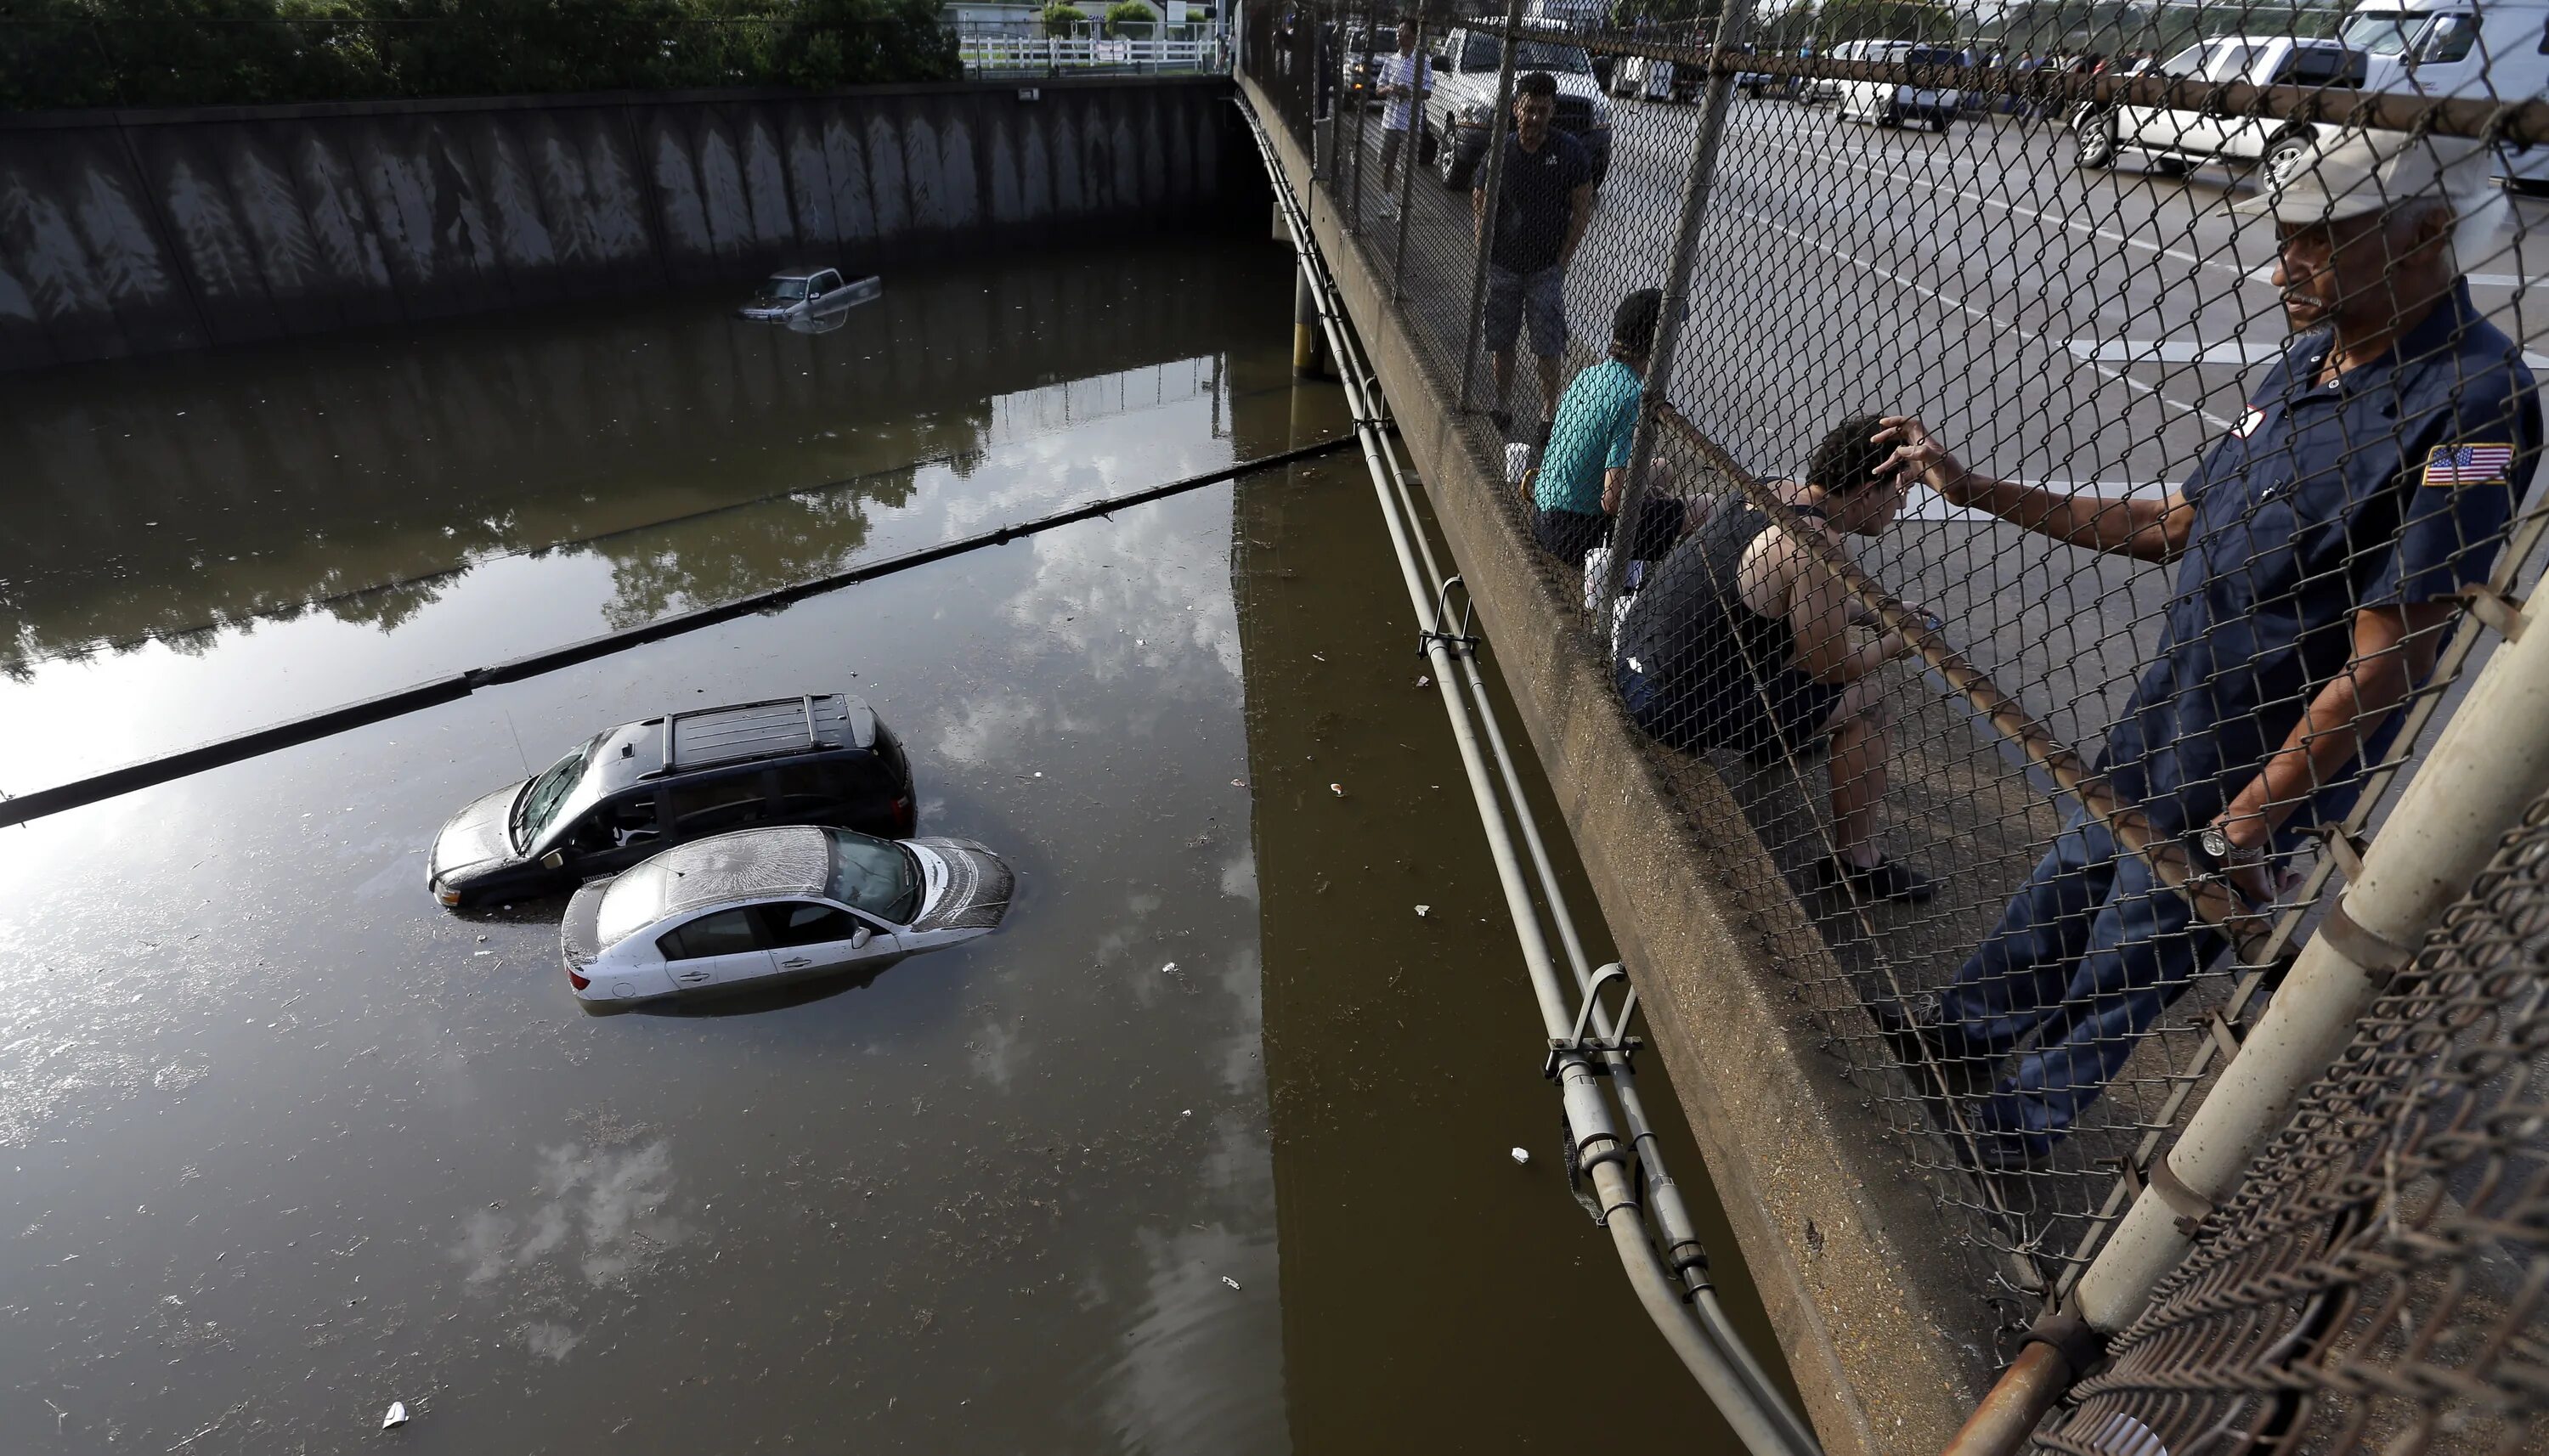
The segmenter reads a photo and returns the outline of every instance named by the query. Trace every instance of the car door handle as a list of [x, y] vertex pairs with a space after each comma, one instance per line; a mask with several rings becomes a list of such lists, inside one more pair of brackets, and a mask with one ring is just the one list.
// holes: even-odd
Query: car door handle
[[811, 965], [813, 962], [810, 958], [802, 956], [793, 956], [783, 959], [779, 962], [783, 967], [794, 968], [799, 968]]

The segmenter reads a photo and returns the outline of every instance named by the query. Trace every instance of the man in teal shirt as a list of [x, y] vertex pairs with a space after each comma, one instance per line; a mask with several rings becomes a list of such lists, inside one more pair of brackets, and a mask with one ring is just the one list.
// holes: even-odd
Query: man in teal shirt
[[[1531, 493], [1533, 533], [1541, 547], [1570, 566], [1581, 567], [1588, 552], [1606, 543], [1627, 474], [1645, 376], [1661, 308], [1661, 292], [1649, 288], [1627, 295], [1615, 312], [1608, 359], [1578, 374], [1559, 401]], [[1667, 552], [1684, 523], [1681, 503], [1660, 496], [1647, 502], [1633, 546], [1634, 560], [1654, 560]]]

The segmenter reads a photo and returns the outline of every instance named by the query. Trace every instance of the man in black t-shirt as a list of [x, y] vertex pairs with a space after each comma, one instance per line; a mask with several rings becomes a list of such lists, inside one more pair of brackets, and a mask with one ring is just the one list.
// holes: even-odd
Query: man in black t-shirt
[[1558, 84], [1547, 71], [1533, 71], [1515, 81], [1513, 128], [1507, 139], [1495, 217], [1487, 217], [1486, 168], [1478, 169], [1472, 204], [1476, 243], [1489, 252], [1482, 325], [1483, 342], [1491, 356], [1496, 398], [1489, 414], [1501, 432], [1511, 428], [1507, 405], [1513, 374], [1512, 351], [1526, 319], [1542, 385], [1544, 422], [1556, 412], [1559, 388], [1559, 360], [1565, 340], [1563, 275], [1584, 235], [1592, 209], [1593, 169], [1589, 153], [1574, 137], [1554, 130]]

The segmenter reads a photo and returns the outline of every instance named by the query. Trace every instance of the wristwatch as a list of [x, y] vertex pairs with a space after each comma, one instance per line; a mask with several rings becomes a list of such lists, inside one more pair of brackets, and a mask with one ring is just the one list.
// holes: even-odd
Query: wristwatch
[[2205, 857], [2213, 862], [2216, 868], [2227, 866], [2236, 851], [2236, 847], [2219, 824], [2216, 822], [2205, 825], [2197, 834], [2197, 846]]

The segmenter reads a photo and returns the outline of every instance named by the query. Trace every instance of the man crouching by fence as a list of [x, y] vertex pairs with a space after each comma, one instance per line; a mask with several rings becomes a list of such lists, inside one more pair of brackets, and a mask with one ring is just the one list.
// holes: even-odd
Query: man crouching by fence
[[1854, 638], [1851, 628], [1874, 625], [1845, 585], [1824, 564], [1823, 551], [1840, 551], [1841, 534], [1876, 536], [1896, 517], [1908, 487], [1890, 468], [1891, 451], [1871, 439], [1881, 420], [1867, 416], [1844, 421], [1814, 448], [1803, 481], [1773, 486], [1820, 542], [1801, 542], [1757, 506], [1730, 500], [1681, 540], [1650, 575], [1622, 622], [1614, 676], [1632, 718], [1661, 744], [1687, 752], [1729, 748], [1762, 764], [1827, 743], [1835, 854], [1817, 864], [1822, 888], [1847, 887], [1873, 899], [1918, 902], [1932, 894], [1929, 880], [1877, 848], [1877, 811], [1884, 794], [1888, 744], [1873, 672], [1913, 649], [1892, 630]]
[[[2252, 907], [2272, 899], [2281, 867], [2316, 825], [2341, 821], [2357, 794], [2361, 766], [2385, 753], [2402, 703], [2430, 671], [2463, 588], [2486, 581], [2542, 442], [2539, 403], [2516, 344], [2473, 309], [2458, 258], [2474, 257], [2502, 215], [2488, 151], [2472, 141], [2356, 131], [2339, 134], [2239, 211], [2272, 216], [2280, 243], [2275, 278], [2295, 339], [2257, 388], [2239, 423], [2167, 498], [2107, 500], [1998, 481], [1969, 470], [1917, 418], [1885, 421], [1895, 466], [1947, 499], [2079, 547], [2179, 564], [2159, 642], [2096, 767], [2120, 802], [2142, 809], [2154, 839], [2177, 838], [2197, 872], [2228, 883]], [[2122, 853], [2101, 820], [2076, 808], [2030, 879], [1943, 993], [1874, 1007], [1881, 1026], [1936, 1055], [1995, 1059], [2032, 1042], [1974, 1114], [1958, 1152], [1998, 1172], [2035, 1166], [2114, 1077], [2168, 1005], [2225, 943], [2137, 856]]]

